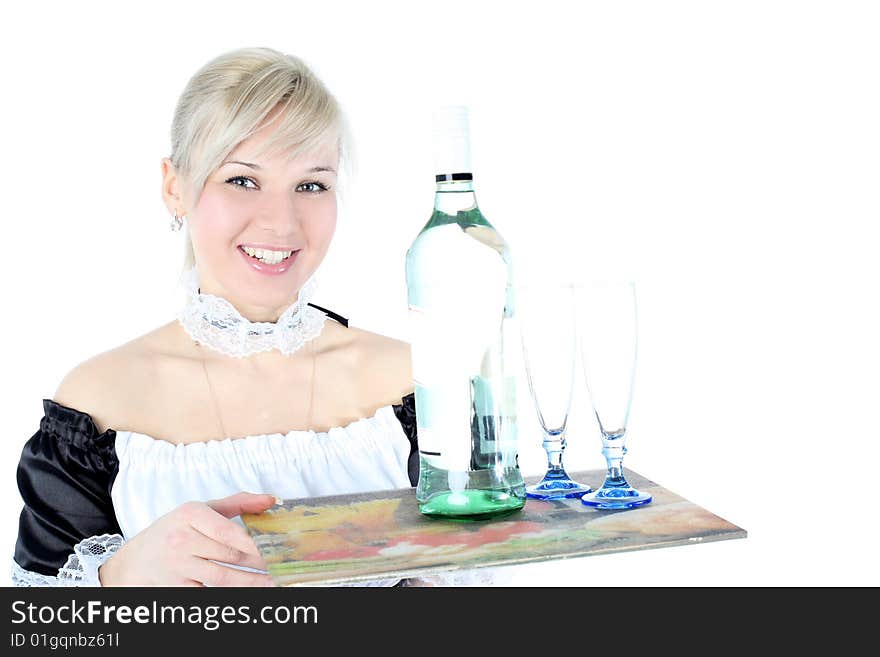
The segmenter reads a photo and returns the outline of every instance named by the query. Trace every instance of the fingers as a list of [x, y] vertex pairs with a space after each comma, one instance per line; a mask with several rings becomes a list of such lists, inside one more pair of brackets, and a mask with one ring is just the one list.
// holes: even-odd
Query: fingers
[[264, 570], [266, 569], [265, 561], [259, 554], [254, 555], [227, 544], [215, 540], [193, 528], [192, 533], [192, 541], [190, 553], [202, 558]]
[[225, 517], [230, 518], [246, 513], [258, 513], [267, 509], [274, 505], [276, 501], [274, 495], [266, 494], [258, 494], [241, 492], [224, 498], [208, 501], [207, 505]]
[[179, 526], [173, 539], [178, 545], [178, 552], [185, 564], [184, 569], [188, 582], [202, 583], [208, 586], [242, 586], [246, 587], [275, 586], [273, 581], [268, 574], [243, 571], [214, 561], [265, 571], [266, 565], [255, 544], [244, 527], [229, 519], [242, 513], [262, 511], [275, 504], [275, 497], [271, 495], [259, 495], [248, 493], [239, 493], [228, 497], [204, 503], [187, 503], [178, 508], [178, 520], [183, 519], [187, 527]]
[[183, 510], [186, 520], [193, 529], [221, 544], [234, 548], [250, 555], [260, 556], [256, 546], [244, 527], [228, 519], [210, 507], [197, 504], [186, 505]]
[[242, 571], [226, 566], [219, 565], [196, 557], [192, 557], [193, 561], [189, 566], [188, 572], [192, 573], [191, 577], [207, 586], [226, 587], [270, 587], [275, 585], [270, 575]]

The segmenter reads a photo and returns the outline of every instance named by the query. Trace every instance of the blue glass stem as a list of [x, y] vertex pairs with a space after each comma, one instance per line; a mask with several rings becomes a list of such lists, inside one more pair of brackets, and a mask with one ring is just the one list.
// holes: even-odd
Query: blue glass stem
[[617, 434], [605, 435], [603, 443], [603, 455], [606, 459], [607, 471], [605, 482], [602, 488], [615, 488], [628, 487], [629, 485], [624, 476], [622, 462], [627, 450], [624, 444], [624, 432]]
[[583, 504], [598, 509], [618, 510], [634, 508], [652, 502], [653, 496], [649, 493], [637, 490], [631, 487], [624, 476], [622, 462], [627, 450], [624, 445], [624, 431], [613, 433], [607, 433], [603, 431], [603, 451], [608, 467], [605, 481], [600, 489], [594, 493], [584, 495], [581, 499]]
[[566, 477], [562, 464], [563, 452], [566, 445], [566, 440], [563, 433], [555, 436], [546, 432], [543, 446], [548, 458], [548, 475], [555, 474]]
[[562, 462], [566, 441], [562, 432], [549, 432], [545, 432], [543, 444], [548, 460], [548, 466], [542, 480], [536, 484], [527, 487], [527, 496], [545, 500], [572, 497], [579, 497], [592, 491], [590, 486], [572, 480], [565, 471]]

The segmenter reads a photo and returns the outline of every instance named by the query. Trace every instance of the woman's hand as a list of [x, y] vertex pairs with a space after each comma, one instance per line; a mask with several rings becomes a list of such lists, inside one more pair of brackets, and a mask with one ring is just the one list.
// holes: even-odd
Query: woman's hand
[[259, 513], [275, 504], [275, 496], [242, 492], [224, 498], [206, 502], [187, 502], [161, 517], [122, 546], [98, 571], [102, 586], [273, 586], [272, 578], [266, 574], [246, 572], [212, 562], [212, 560], [265, 570], [266, 566], [253, 541], [244, 528], [230, 519], [243, 513]]

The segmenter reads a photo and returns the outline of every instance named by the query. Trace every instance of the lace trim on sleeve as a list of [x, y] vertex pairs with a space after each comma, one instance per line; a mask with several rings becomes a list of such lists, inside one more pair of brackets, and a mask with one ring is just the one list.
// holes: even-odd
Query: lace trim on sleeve
[[97, 571], [125, 542], [120, 534], [104, 534], [87, 538], [75, 545], [73, 554], [69, 556], [65, 564], [59, 570], [57, 576], [44, 575], [24, 569], [13, 560], [11, 572], [13, 585], [26, 587], [41, 586], [101, 586]]
[[44, 575], [21, 568], [13, 559], [11, 565], [11, 577], [13, 586], [24, 587], [60, 586], [57, 577]]

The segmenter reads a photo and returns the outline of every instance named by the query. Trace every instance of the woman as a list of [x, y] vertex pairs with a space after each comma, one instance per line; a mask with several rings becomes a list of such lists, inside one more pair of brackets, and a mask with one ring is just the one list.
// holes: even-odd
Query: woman
[[315, 272], [325, 256], [335, 229], [337, 172], [346, 147], [343, 117], [334, 98], [301, 60], [269, 49], [244, 49], [221, 55], [199, 70], [184, 89], [173, 119], [171, 156], [162, 160], [162, 194], [175, 228], [187, 226], [187, 255], [183, 280], [189, 296], [178, 319], [80, 364], [61, 381], [53, 400], [46, 400], [39, 431], [26, 443], [17, 475], [24, 503], [13, 565], [13, 582], [25, 585], [272, 585], [257, 550], [236, 516], [269, 508], [277, 497], [294, 498], [404, 487], [416, 483], [418, 467], [408, 344], [348, 326], [344, 317], [309, 303]]

